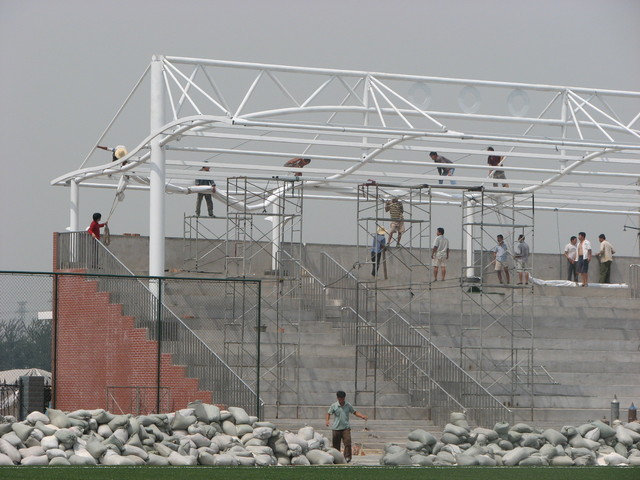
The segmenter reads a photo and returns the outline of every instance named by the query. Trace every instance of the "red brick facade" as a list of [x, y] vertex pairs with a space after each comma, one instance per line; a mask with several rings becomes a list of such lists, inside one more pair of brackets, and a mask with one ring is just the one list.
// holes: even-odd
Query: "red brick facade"
[[[57, 320], [53, 336], [55, 357], [54, 374], [54, 394], [55, 408], [65, 410], [107, 408], [114, 413], [155, 413], [157, 402], [158, 342], [148, 339], [146, 329], [136, 328], [132, 317], [124, 316], [120, 305], [110, 303], [109, 293], [97, 291], [97, 282], [81, 276], [59, 276], [57, 287]], [[161, 391], [161, 411], [171, 411], [186, 407], [187, 403], [198, 399], [207, 402], [212, 402], [212, 392], [198, 390], [198, 380], [186, 377], [185, 367], [173, 365], [170, 354], [161, 354], [160, 363]], [[110, 390], [111, 395], [107, 396], [107, 387], [130, 387]]]

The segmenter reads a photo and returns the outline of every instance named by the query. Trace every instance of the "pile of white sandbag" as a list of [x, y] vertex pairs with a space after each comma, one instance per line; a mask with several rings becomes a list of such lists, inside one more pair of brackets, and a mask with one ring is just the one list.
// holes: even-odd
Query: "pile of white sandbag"
[[577, 427], [565, 426], [559, 431], [553, 429], [539, 430], [523, 423], [511, 426], [507, 423], [497, 423], [493, 429], [479, 428], [471, 429], [463, 413], [453, 413], [439, 440], [429, 432], [419, 429], [409, 433], [406, 448], [396, 444], [386, 444], [383, 457], [379, 460], [382, 465], [427, 465], [446, 466], [456, 465], [465, 466], [475, 465], [488, 466], [525, 466], [622, 465], [640, 466], [640, 422], [625, 423], [617, 421], [611, 426], [599, 421], [586, 423]]
[[328, 440], [310, 427], [302, 427], [298, 433], [280, 432], [272, 422], [258, 422], [258, 417], [248, 415], [244, 409], [233, 406], [224, 411], [213, 405], [195, 402], [184, 409], [173, 413], [144, 415], [115, 415], [103, 410], [79, 410], [67, 413], [53, 409], [47, 409], [46, 414], [32, 411], [22, 423], [11, 417], [0, 418], [0, 465], [216, 465], [317, 465], [346, 463], [342, 454], [329, 446]]

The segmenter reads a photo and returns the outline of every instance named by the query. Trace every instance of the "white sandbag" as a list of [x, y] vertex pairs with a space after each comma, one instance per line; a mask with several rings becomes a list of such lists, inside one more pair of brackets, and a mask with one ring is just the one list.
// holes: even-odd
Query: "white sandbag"
[[300, 428], [298, 432], [298, 436], [307, 441], [312, 440], [314, 437], [314, 432], [315, 434], [313, 427], [309, 426], [305, 426], [305, 427]]
[[598, 441], [600, 438], [600, 429], [597, 428], [592, 425], [591, 426], [592, 428], [583, 435], [583, 437], [589, 440], [594, 441]]
[[0, 438], [0, 453], [10, 458], [12, 462], [16, 464], [20, 462], [21, 456], [17, 448], [16, 448], [8, 442], [2, 438]]
[[62, 445], [67, 449], [72, 448], [75, 443], [77, 439], [75, 432], [70, 429], [65, 428], [61, 428], [54, 433], [54, 435], [58, 440], [60, 445]]
[[244, 409], [240, 407], [229, 407], [228, 410], [234, 418], [236, 424], [246, 424], [251, 425], [250, 417]]
[[56, 448], [53, 448], [45, 451], [47, 455], [50, 460], [57, 457], [62, 457], [67, 458], [67, 455], [64, 450]]
[[411, 440], [407, 441], [406, 446], [407, 450], [414, 451], [419, 451], [424, 449], [427, 448], [426, 445], [421, 442], [417, 441], [416, 441]]
[[45, 455], [41, 455], [39, 456], [30, 456], [22, 458], [20, 464], [26, 466], [44, 466], [49, 465], [49, 458]]
[[325, 451], [329, 454], [334, 458], [334, 464], [345, 464], [347, 463], [343, 453], [338, 450], [334, 448], [330, 448]]
[[503, 462], [505, 466], [513, 466], [518, 465], [521, 461], [535, 453], [536, 451], [535, 449], [526, 447], [517, 447], [512, 450], [507, 452], [503, 457]]
[[236, 440], [232, 436], [225, 434], [219, 434], [212, 438], [212, 444], [216, 444], [222, 452], [223, 451], [233, 446], [237, 444]]
[[256, 455], [255, 458], [255, 465], [258, 466], [267, 466], [274, 465], [277, 463], [275, 457], [268, 455]]
[[623, 456], [616, 453], [611, 453], [604, 456], [604, 460], [606, 465], [616, 466], [620, 465], [624, 465], [628, 464], [628, 462], [627, 458]]
[[309, 450], [307, 441], [295, 434], [289, 432], [285, 432], [284, 436], [287, 443], [290, 449], [293, 444], [296, 444], [300, 446], [304, 455]]
[[512, 426], [510, 430], [515, 431], [521, 433], [532, 433], [533, 431], [532, 427], [530, 425], [523, 423], [519, 423]]
[[[277, 457], [284, 456], [288, 456], [289, 447], [282, 434], [276, 438], [270, 438], [269, 445], [272, 449], [274, 453]], [[300, 454], [302, 451], [300, 447]]]
[[247, 446], [246, 449], [247, 451], [251, 452], [254, 456], [259, 455], [266, 455], [273, 456], [274, 454], [273, 450], [268, 446]]
[[436, 437], [430, 433], [422, 429], [418, 429], [411, 431], [408, 435], [408, 439], [413, 441], [417, 441], [425, 445], [430, 446], [434, 445], [437, 441]]
[[[469, 435], [470, 432], [466, 429], [465, 428], [448, 423], [445, 427], [443, 431], [445, 433], [450, 433], [456, 436], [466, 439]], [[444, 442], [447, 443], [449, 442]]]
[[550, 465], [555, 466], [572, 466], [574, 465], [574, 461], [571, 457], [564, 455], [562, 456], [557, 456], [553, 457], [550, 461]]
[[273, 432], [273, 429], [269, 427], [265, 426], [261, 427], [258, 427], [253, 429], [253, 433], [254, 437], [260, 439], [264, 440], [268, 440], [271, 436]]
[[310, 466], [311, 464], [309, 460], [306, 456], [301, 454], [302, 455], [298, 455], [291, 458], [291, 465], [298, 466]]
[[169, 464], [173, 466], [192, 466], [197, 465], [197, 457], [189, 455], [185, 456], [181, 455], [177, 452], [172, 452], [168, 458]]
[[447, 464], [448, 464], [452, 465], [456, 463], [455, 455], [454, 454], [450, 452], [445, 450], [442, 450], [437, 453], [438, 460], [439, 459]]
[[236, 424], [237, 436], [240, 437], [253, 432], [253, 428], [251, 425], [245, 424]]
[[217, 466], [234, 466], [238, 465], [238, 461], [234, 456], [226, 454], [220, 454], [215, 456], [214, 457], [214, 465]]
[[238, 463], [238, 466], [252, 466], [256, 465], [256, 461], [255, 457], [251, 456], [234, 456]]
[[315, 439], [312, 439], [307, 442], [309, 451], [310, 450], [321, 449], [323, 449], [324, 445], [324, 442], [319, 439], [313, 438]]
[[549, 464], [548, 460], [546, 458], [539, 456], [533, 455], [531, 456], [526, 458], [521, 461], [518, 465], [521, 466], [548, 466]]
[[251, 437], [250, 439], [245, 441], [244, 439], [248, 437], [246, 435], [241, 441], [241, 442], [245, 447], [254, 446], [263, 446], [267, 445], [267, 441], [256, 438]]
[[448, 432], [446, 432], [441, 436], [440, 441], [446, 444], [456, 444], [454, 445], [460, 444], [465, 442], [464, 438], [462, 438], [452, 433]]
[[198, 433], [190, 436], [190, 441], [197, 447], [195, 448], [203, 447], [207, 447], [211, 445], [211, 440], [207, 438], [207, 437], [203, 435]]
[[456, 464], [459, 466], [473, 466], [478, 465], [478, 460], [473, 456], [462, 453], [455, 457], [456, 459]]
[[405, 450], [404, 447], [394, 443], [386, 443], [383, 448], [385, 454], [388, 453], [397, 453]]
[[19, 452], [22, 457], [35, 456], [41, 456], [46, 454], [45, 450], [40, 446], [33, 446], [35, 447], [23, 448], [19, 449]]
[[494, 425], [493, 431], [494, 430], [500, 436], [505, 436], [510, 429], [510, 427], [509, 423], [505, 422], [499, 422]]
[[523, 433], [523, 435], [520, 442], [520, 446], [525, 447], [529, 447], [539, 449], [541, 445], [541, 442], [537, 434], [529, 433]]
[[73, 454], [68, 459], [71, 465], [79, 465], [86, 466], [97, 465], [97, 461], [93, 457], [89, 457], [81, 456]]
[[222, 422], [222, 428], [225, 434], [235, 437], [239, 436], [238, 435], [237, 427], [236, 426], [233, 422], [229, 420], [226, 420]]
[[477, 461], [479, 466], [486, 466], [493, 467], [497, 465], [497, 463], [496, 459], [491, 457], [487, 455], [479, 455], [475, 457]]
[[591, 424], [597, 427], [600, 431], [600, 436], [605, 439], [611, 437], [615, 435], [615, 431], [611, 426], [607, 425], [600, 421], [595, 421], [590, 423], [593, 423]]
[[627, 447], [629, 447], [634, 444], [634, 442], [631, 436], [627, 431], [622, 425], [618, 425], [615, 429], [615, 437], [618, 442], [621, 443]]
[[97, 430], [98, 435], [106, 439], [112, 435], [113, 435], [113, 430], [106, 424], [102, 425], [100, 425]]
[[311, 465], [328, 465], [334, 463], [334, 457], [330, 454], [321, 450], [311, 450], [305, 454]]
[[484, 435], [490, 443], [491, 442], [498, 440], [499, 436], [497, 432], [495, 430], [484, 428], [479, 427], [472, 430], [471, 434]]
[[144, 449], [131, 445], [126, 444], [128, 445], [125, 445], [122, 451], [122, 456], [127, 456], [134, 455], [139, 457], [145, 461], [148, 460], [148, 454]]
[[179, 412], [176, 412], [171, 423], [171, 427], [174, 431], [177, 430], [187, 430], [189, 426], [194, 424], [198, 419], [193, 415], [183, 415]]
[[567, 445], [567, 438], [561, 433], [556, 430], [552, 429], [546, 429], [543, 433], [544, 438], [551, 444], [555, 446], [558, 445]]
[[148, 456], [147, 465], [156, 466], [169, 466], [170, 464], [168, 458], [153, 453], [149, 453]]
[[44, 424], [48, 424], [50, 421], [49, 417], [43, 413], [38, 411], [32, 411], [26, 418], [27, 422], [32, 425], [35, 426], [35, 424], [39, 421], [43, 423]]
[[16, 448], [24, 448], [24, 445], [22, 441], [14, 431], [10, 431], [12, 432], [7, 433], [2, 436], [2, 438]]
[[432, 466], [433, 464], [433, 460], [429, 457], [431, 456], [420, 455], [422, 454], [418, 454], [411, 456], [411, 459], [412, 465], [419, 466]]
[[629, 455], [629, 452], [626, 446], [619, 442], [615, 444], [614, 449], [615, 452], [625, 457], [626, 459]]
[[58, 427], [55, 426], [50, 424], [45, 424], [39, 421], [35, 423], [35, 428], [40, 431], [46, 436], [52, 436], [58, 428]]
[[596, 450], [600, 447], [600, 443], [582, 437], [578, 434], [577, 434], [569, 440], [569, 444], [574, 448], [586, 448], [590, 450]]
[[66, 415], [60, 410], [48, 408], [45, 413], [50, 419], [50, 423], [54, 425], [59, 428], [69, 428], [71, 425], [71, 423]]
[[53, 457], [55, 458], [51, 458], [49, 462], [49, 466], [70, 466], [71, 464], [69, 460], [65, 457]]
[[128, 441], [129, 437], [128, 431], [126, 428], [122, 427], [117, 429], [116, 429], [113, 434], [114, 437], [118, 439], [123, 446]]
[[0, 453], [0, 466], [5, 467], [14, 465], [13, 461], [10, 456], [4, 453]]
[[114, 455], [109, 455], [102, 457], [101, 462], [100, 460], [101, 465], [116, 466], [135, 466], [135, 462], [129, 458], [126, 458], [122, 456], [117, 454], [112, 454]]

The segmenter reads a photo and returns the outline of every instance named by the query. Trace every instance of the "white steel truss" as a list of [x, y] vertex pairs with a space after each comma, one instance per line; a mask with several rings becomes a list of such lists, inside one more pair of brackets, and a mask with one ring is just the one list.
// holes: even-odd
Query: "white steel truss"
[[[313, 160], [303, 171], [307, 198], [357, 200], [357, 185], [371, 180], [410, 186], [419, 183], [434, 185], [440, 177], [428, 154], [433, 150], [453, 160], [458, 184], [492, 189], [493, 180], [486, 176], [494, 169], [487, 164], [487, 147], [492, 146], [496, 156], [505, 157], [501, 168], [508, 179], [509, 191], [536, 194], [536, 209], [639, 215], [640, 197], [640, 92], [356, 71], [163, 56], [154, 56], [151, 64], [96, 144], [119, 140], [109, 137], [132, 99], [140, 94], [146, 77], [150, 77], [152, 127], [131, 127], [140, 140], [127, 155], [113, 162], [95, 161], [94, 147], [78, 169], [54, 179], [51, 184], [71, 187], [72, 205], [77, 205], [78, 187], [151, 189], [151, 210], [163, 212], [162, 192], [195, 193], [209, 187], [193, 186], [202, 166], [211, 166], [218, 176], [265, 176], [265, 182], [274, 176], [291, 175], [295, 170], [281, 165], [294, 156]], [[463, 198], [455, 189], [434, 191], [433, 204], [460, 204]], [[151, 237], [165, 234], [162, 219], [151, 212]], [[214, 196], [226, 204], [236, 204], [221, 187]], [[273, 199], [265, 199], [241, 208], [263, 210]], [[71, 228], [78, 227], [77, 212], [71, 209]]]

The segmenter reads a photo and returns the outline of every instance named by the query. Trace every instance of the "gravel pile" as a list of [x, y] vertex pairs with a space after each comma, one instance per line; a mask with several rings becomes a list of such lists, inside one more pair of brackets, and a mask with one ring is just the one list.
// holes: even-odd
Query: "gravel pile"
[[485, 466], [538, 466], [627, 465], [640, 466], [640, 422], [624, 423], [616, 420], [611, 427], [599, 421], [586, 423], [577, 427], [565, 426], [560, 431], [552, 429], [540, 430], [523, 423], [511, 426], [507, 423], [497, 423], [493, 429], [479, 428], [471, 429], [463, 413], [452, 413], [450, 419], [439, 439], [420, 428], [409, 433], [406, 447], [395, 444], [387, 444], [380, 460], [381, 465], [462, 466], [480, 465]]
[[144, 415], [115, 415], [103, 410], [79, 410], [67, 413], [53, 409], [47, 409], [46, 414], [34, 411], [22, 422], [18, 422], [12, 417], [0, 417], [0, 465], [242, 465], [260, 466], [275, 465], [317, 465], [346, 463], [342, 454], [329, 446], [329, 441], [310, 427], [303, 427], [296, 433], [282, 432], [271, 422], [260, 422], [241, 408], [233, 407], [223, 410], [213, 405], [195, 402], [184, 409], [173, 413]]

